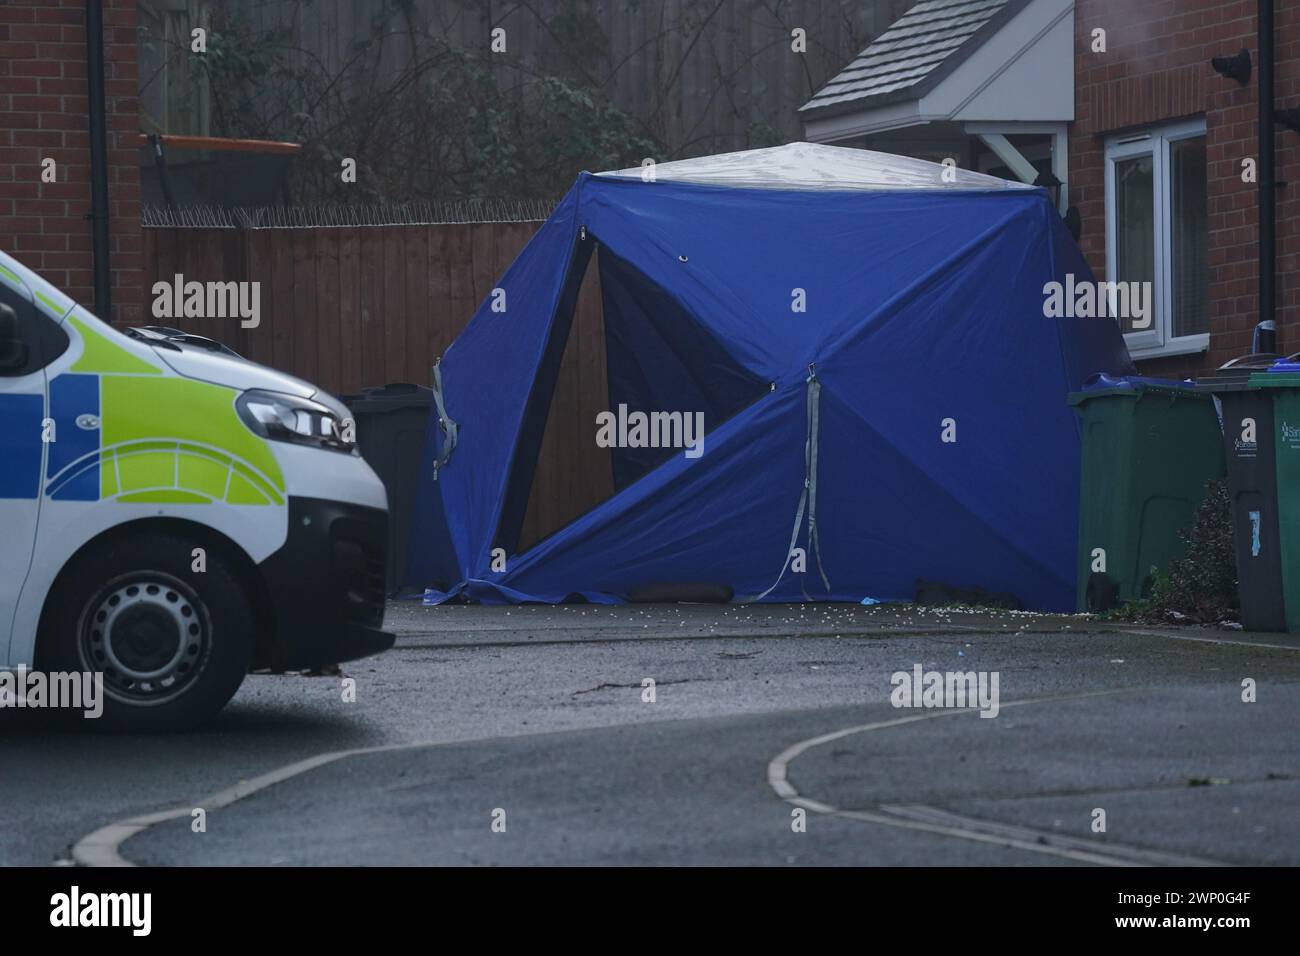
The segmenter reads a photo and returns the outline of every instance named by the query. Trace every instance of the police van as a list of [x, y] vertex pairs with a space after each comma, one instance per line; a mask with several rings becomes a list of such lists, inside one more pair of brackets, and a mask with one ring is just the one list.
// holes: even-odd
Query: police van
[[0, 251], [0, 669], [103, 674], [104, 724], [155, 732], [189, 728], [218, 713], [251, 670], [306, 670], [370, 655], [393, 645], [383, 628], [388, 503], [383, 483], [355, 450], [344, 405], [308, 383], [249, 362], [203, 338], [112, 329], [27, 268]]

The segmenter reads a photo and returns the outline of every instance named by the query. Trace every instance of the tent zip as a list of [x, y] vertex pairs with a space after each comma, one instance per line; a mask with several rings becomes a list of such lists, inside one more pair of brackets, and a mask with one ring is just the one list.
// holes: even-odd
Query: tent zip
[[[820, 577], [827, 592], [832, 590], [822, 562], [816, 518], [821, 384], [816, 375], [815, 363], [809, 363], [806, 384], [806, 414], [805, 477], [789, 543], [781, 571], [772, 585], [759, 595], [746, 599], [740, 603], [751, 603], [763, 600], [779, 585], [789, 566], [807, 514], [808, 544], [815, 557]], [[801, 591], [808, 597], [801, 580]]]

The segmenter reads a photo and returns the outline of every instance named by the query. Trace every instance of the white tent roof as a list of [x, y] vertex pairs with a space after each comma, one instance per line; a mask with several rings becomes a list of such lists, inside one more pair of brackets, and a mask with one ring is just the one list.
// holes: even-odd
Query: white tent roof
[[[1031, 188], [1022, 184], [959, 168], [947, 169], [941, 164], [909, 157], [854, 148], [799, 142], [790, 144], [656, 164], [653, 169], [655, 180], [750, 188], [837, 190], [978, 190]], [[598, 174], [611, 177], [645, 179], [642, 166]]]

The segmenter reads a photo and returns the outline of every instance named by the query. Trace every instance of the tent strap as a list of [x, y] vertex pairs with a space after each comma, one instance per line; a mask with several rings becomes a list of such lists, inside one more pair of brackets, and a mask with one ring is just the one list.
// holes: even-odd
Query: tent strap
[[440, 469], [447, 465], [458, 441], [459, 426], [447, 412], [444, 399], [443, 385], [440, 366], [440, 358], [435, 363], [432, 370], [433, 390], [433, 398], [438, 418], [438, 424], [444, 435], [442, 452], [433, 462], [433, 479], [437, 482]]
[[808, 537], [809, 545], [816, 558], [820, 577], [826, 591], [830, 593], [831, 587], [822, 562], [817, 517], [818, 452], [820, 424], [820, 401], [821, 385], [815, 374], [815, 369], [810, 366], [810, 376], [808, 386], [808, 419], [807, 428], [808, 434], [806, 458], [806, 485], [809, 499], [808, 516]]
[[819, 429], [821, 384], [817, 378], [814, 365], [810, 365], [806, 393], [805, 477], [790, 539], [781, 571], [772, 585], [759, 595], [746, 599], [742, 603], [750, 603], [760, 601], [771, 593], [783, 579], [790, 562], [807, 514], [807, 520], [809, 549], [814, 553], [821, 579], [828, 593], [831, 589], [821, 558], [819, 537], [816, 520]]

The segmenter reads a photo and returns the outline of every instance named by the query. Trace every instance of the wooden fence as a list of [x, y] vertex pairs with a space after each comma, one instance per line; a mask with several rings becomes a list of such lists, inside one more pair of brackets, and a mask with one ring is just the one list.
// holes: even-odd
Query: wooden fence
[[[260, 324], [255, 329], [242, 329], [237, 318], [164, 319], [151, 317], [152, 293], [145, 296], [146, 321], [173, 325], [222, 341], [249, 359], [301, 377], [339, 396], [390, 382], [429, 384], [431, 366], [452, 342], [538, 227], [533, 221], [496, 223], [259, 229], [148, 228], [144, 229], [145, 290], [180, 273], [186, 281], [255, 281], [260, 283]], [[586, 276], [561, 368], [525, 522], [521, 548], [560, 527], [611, 494], [612, 480], [609, 452], [595, 447], [595, 415], [608, 406], [604, 341], [597, 272], [593, 264]]]

